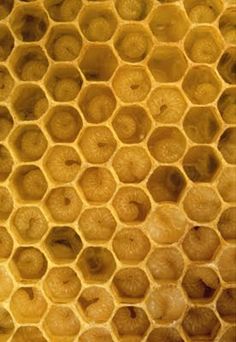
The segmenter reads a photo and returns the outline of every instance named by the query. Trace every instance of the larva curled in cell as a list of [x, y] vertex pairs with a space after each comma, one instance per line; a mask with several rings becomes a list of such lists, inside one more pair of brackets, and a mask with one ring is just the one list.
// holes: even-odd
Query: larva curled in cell
[[218, 268], [218, 269], [223, 280], [228, 283], [232, 283], [236, 281], [236, 270], [234, 266], [235, 265], [236, 257], [236, 249], [233, 247], [225, 247], [222, 252], [217, 262]]
[[81, 215], [79, 221], [79, 229], [83, 234], [86, 240], [91, 241], [101, 242], [109, 240], [113, 234], [115, 230], [116, 226], [116, 222], [111, 212], [108, 208], [104, 207], [97, 208], [89, 208], [84, 211]]
[[125, 20], [133, 20], [138, 21], [144, 19], [145, 16], [148, 9], [148, 3], [143, 0], [133, 0], [135, 1], [127, 0], [118, 0], [116, 5], [117, 9], [118, 12], [121, 18]]
[[7, 220], [10, 214], [13, 209], [13, 200], [11, 195], [7, 188], [3, 187], [0, 187], [0, 221], [4, 221]]
[[114, 342], [112, 338], [112, 337], [107, 329], [100, 327], [92, 327], [81, 334], [79, 338], [79, 342]]
[[[10, 295], [14, 287], [12, 279], [10, 276], [9, 272], [6, 267], [7, 266], [2, 265], [1, 267], [0, 265], [0, 285], [1, 283], [0, 292], [0, 300], [1, 302], [7, 300], [7, 299]], [[0, 240], [1, 238], [1, 227], [0, 229]]]
[[100, 164], [108, 161], [114, 152], [117, 144], [111, 131], [108, 127], [102, 126], [92, 126], [85, 129], [82, 135], [80, 140], [79, 145], [84, 155], [88, 162], [92, 163], [96, 163]]
[[[8, 231], [4, 227], [0, 227], [0, 259], [7, 259], [11, 254], [13, 247], [13, 240], [11, 236]], [[1, 200], [0, 202], [1, 204]]]
[[227, 329], [226, 330], [220, 339], [219, 342], [234, 342], [234, 341], [236, 334], [236, 327], [232, 326], [234, 327], [230, 327]]
[[149, 157], [145, 150], [142, 147], [135, 146], [131, 147], [121, 147], [118, 151], [113, 159], [113, 166], [120, 180], [124, 183], [137, 183], [141, 181], [146, 177], [150, 170], [151, 166], [151, 162]]
[[77, 81], [71, 78], [66, 78], [59, 80], [55, 85], [53, 95], [56, 101], [70, 101], [74, 99], [77, 95], [80, 89], [80, 86]]
[[217, 225], [219, 231], [221, 235], [227, 242], [231, 242], [235, 240], [236, 238], [236, 207], [228, 207], [230, 208], [224, 210], [221, 215]]
[[13, 332], [14, 328], [14, 323], [12, 318], [10, 314], [6, 309], [1, 306], [0, 309], [0, 337], [3, 342], [7, 341], [10, 337]]
[[14, 85], [14, 81], [13, 79], [6, 68], [1, 66], [0, 69], [0, 86], [1, 92], [0, 97], [0, 101], [4, 101], [10, 94]]
[[219, 62], [218, 65], [218, 70], [220, 74], [224, 81], [230, 84], [236, 84], [235, 65], [236, 52], [236, 48], [232, 47], [233, 48], [228, 48], [221, 57]]
[[22, 68], [21, 77], [23, 81], [36, 81], [42, 78], [46, 72], [47, 68], [47, 66], [41, 61], [33, 61], [33, 60], [26, 63], [25, 64]]
[[8, 28], [5, 24], [1, 24], [0, 35], [0, 62], [2, 62], [6, 60], [10, 54], [14, 46], [14, 40]]
[[217, 301], [216, 306], [217, 310], [224, 321], [231, 323], [235, 322], [236, 314], [236, 288], [228, 288], [223, 290]]
[[216, 18], [221, 11], [222, 9], [222, 3], [219, 1], [208, 1], [202, 0], [204, 1], [185, 0], [185, 4], [184, 4], [187, 11], [189, 17], [192, 22], [197, 23], [212, 23]]
[[11, 340], [13, 342], [46, 342], [46, 340], [43, 335], [41, 331], [37, 327], [33, 326], [22, 326], [18, 328], [14, 334]]
[[71, 31], [59, 34], [55, 34], [55, 38], [49, 43], [51, 43], [48, 47], [48, 49], [53, 58], [57, 61], [71, 61], [75, 59], [79, 54], [82, 46], [82, 42], [80, 36], [78, 36], [76, 31], [74, 32], [69, 32]]
[[175, 328], [161, 327], [160, 328], [156, 328], [152, 330], [150, 334], [148, 335], [147, 342], [164, 342], [162, 341], [169, 342], [184, 342], [184, 341]]
[[17, 189], [22, 199], [26, 201], [27, 200], [37, 201], [41, 199], [44, 195], [47, 189], [47, 183], [45, 178], [42, 172], [38, 167], [31, 166], [29, 167], [23, 167], [18, 169], [18, 171], [15, 176], [14, 182]]
[[150, 243], [148, 239], [144, 233], [140, 229], [134, 228], [124, 228], [117, 233], [114, 238], [112, 246], [115, 253], [119, 259], [126, 263], [132, 263], [141, 261], [145, 258], [148, 253], [150, 249]]
[[92, 287], [85, 288], [78, 299], [78, 303], [82, 310], [86, 320], [90, 322], [97, 323], [103, 323], [107, 321], [113, 312], [114, 306], [112, 296], [104, 288], [96, 286], [90, 286]]
[[236, 178], [235, 176], [236, 168], [235, 166], [233, 167], [227, 167], [223, 168], [218, 181], [218, 190], [220, 194], [224, 201], [229, 203], [234, 202], [236, 202], [236, 193], [231, 189], [235, 189], [236, 185]]
[[147, 266], [151, 273], [154, 279], [159, 282], [162, 281], [174, 281], [178, 280], [181, 276], [184, 268], [184, 261], [179, 250], [176, 248], [173, 247], [169, 248], [158, 248], [154, 249], [152, 253], [149, 256], [147, 262]]
[[230, 164], [236, 164], [236, 153], [235, 149], [236, 141], [236, 129], [234, 128], [227, 128], [221, 136], [218, 143], [218, 149], [221, 153], [226, 161]]
[[10, 304], [11, 310], [15, 317], [19, 323], [36, 323], [40, 321], [47, 307], [47, 303], [44, 298], [40, 290], [34, 287], [21, 287], [15, 291], [11, 298]]
[[13, 120], [6, 106], [0, 106], [0, 140], [4, 140], [7, 137], [11, 130], [13, 126]]
[[68, 267], [55, 267], [50, 269], [44, 281], [44, 288], [47, 294], [53, 302], [58, 303], [64, 303], [69, 302], [77, 296], [81, 288], [81, 283], [74, 270]]
[[6, 147], [2, 145], [0, 145], [0, 181], [3, 181], [7, 179], [10, 174], [12, 170], [13, 164], [13, 160], [10, 153]]

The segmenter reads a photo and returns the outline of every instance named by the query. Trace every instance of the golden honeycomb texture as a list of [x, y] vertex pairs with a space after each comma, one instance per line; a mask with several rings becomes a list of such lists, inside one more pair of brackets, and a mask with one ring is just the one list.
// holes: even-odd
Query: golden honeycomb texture
[[234, 0], [0, 0], [0, 341], [25, 342], [140, 342], [236, 342], [236, 337], [236, 52], [236, 4]]

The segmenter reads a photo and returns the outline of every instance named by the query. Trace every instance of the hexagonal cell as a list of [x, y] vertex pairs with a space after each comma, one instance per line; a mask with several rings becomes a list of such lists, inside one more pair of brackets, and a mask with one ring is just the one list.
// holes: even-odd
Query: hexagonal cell
[[25, 243], [33, 243], [41, 240], [41, 239], [48, 229], [48, 224], [41, 210], [37, 207], [29, 206], [21, 207], [16, 210], [12, 219], [11, 224], [14, 231], [17, 236]]
[[190, 188], [184, 199], [183, 203], [184, 209], [186, 213], [190, 219], [199, 222], [209, 222], [215, 219], [219, 212], [221, 208], [221, 202], [215, 190], [209, 186], [201, 185], [195, 185], [191, 188]]
[[236, 336], [236, 327], [232, 326], [233, 327], [229, 327], [222, 336], [219, 341], [220, 342], [233, 342]]
[[122, 101], [126, 103], [137, 102], [143, 101], [149, 93], [151, 87], [151, 83], [148, 75], [144, 67], [138, 66], [124, 65], [119, 68], [115, 75], [113, 79], [113, 88], [116, 94]]
[[72, 1], [74, 0], [61, 0], [57, 1], [53, 0], [45, 0], [44, 3], [45, 8], [46, 8], [49, 15], [54, 21], [64, 22], [69, 21], [73, 21], [77, 16], [80, 9], [82, 5], [82, 1], [80, 0]]
[[235, 178], [236, 172], [236, 167], [227, 167], [225, 168], [224, 168], [219, 178], [218, 185], [218, 190], [221, 196], [225, 202], [236, 202], [236, 192], [231, 190], [236, 188], [236, 176]]
[[0, 182], [5, 181], [9, 176], [12, 170], [13, 164], [13, 160], [10, 153], [6, 147], [0, 144]]
[[223, 4], [221, 0], [184, 0], [184, 5], [187, 13], [190, 19], [193, 23], [212, 23], [218, 16], [219, 15], [223, 8]]
[[41, 291], [41, 290], [35, 287], [19, 287], [13, 294], [11, 298], [10, 305], [11, 311], [18, 323], [38, 323], [41, 319], [45, 312], [47, 308], [47, 304]]
[[26, 342], [26, 337], [28, 340], [28, 342], [35, 342], [33, 341], [42, 342], [47, 342], [39, 328], [34, 326], [22, 326], [18, 328], [14, 334], [11, 340], [11, 342]]
[[183, 328], [188, 337], [193, 341], [204, 340], [213, 341], [220, 327], [220, 323], [214, 312], [211, 309], [202, 307], [197, 307], [193, 308], [190, 308], [186, 313], [182, 323]]
[[40, 46], [32, 45], [28, 45], [26, 46], [22, 45], [15, 48], [11, 58], [11, 64], [15, 73], [20, 80], [27, 81], [37, 81], [43, 78], [47, 70], [49, 64], [46, 56], [44, 52]]
[[111, 212], [108, 208], [104, 207], [98, 207], [100, 208], [93, 207], [95, 208], [89, 208], [84, 210], [80, 217], [78, 227], [80, 232], [82, 232], [85, 239], [91, 242], [96, 241], [96, 243], [107, 241], [111, 238], [115, 230], [117, 224]]
[[68, 267], [54, 267], [49, 270], [44, 281], [44, 289], [47, 296], [55, 303], [66, 303], [72, 301], [78, 294], [81, 288], [81, 283], [76, 273], [72, 268]]
[[38, 85], [34, 84], [26, 84], [24, 85], [19, 85], [14, 91], [12, 97], [12, 105], [15, 112], [19, 119], [25, 121], [33, 120], [37, 120], [47, 111], [48, 107], [48, 101], [46, 96], [44, 92]]
[[112, 314], [114, 307], [113, 299], [110, 293], [104, 288], [96, 286], [92, 286], [84, 289], [80, 295], [78, 299], [78, 305], [82, 312], [86, 321], [93, 323], [104, 323], [109, 319]]
[[177, 161], [181, 158], [184, 153], [186, 146], [186, 140], [183, 134], [179, 130], [178, 128], [174, 127], [162, 127], [155, 129], [149, 138], [148, 143], [148, 148], [152, 156], [158, 161], [162, 163], [172, 163]]
[[182, 86], [184, 91], [193, 104], [206, 104], [210, 103], [214, 101], [218, 95], [221, 89], [221, 83], [216, 74], [210, 67], [206, 66], [197, 66], [190, 68], [184, 79]]
[[112, 247], [118, 259], [122, 261], [122, 263], [137, 263], [141, 261], [145, 258], [148, 253], [150, 249], [150, 244], [149, 240], [145, 234], [141, 230], [137, 228], [124, 228], [117, 233], [113, 239]]
[[144, 140], [148, 133], [151, 127], [151, 122], [144, 108], [142, 107], [133, 105], [128, 107], [121, 107], [114, 118], [112, 124], [115, 131], [118, 137], [122, 142], [127, 144], [138, 143]]
[[0, 141], [5, 140], [10, 132], [13, 126], [13, 120], [7, 107], [3, 106], [0, 106]]
[[14, 274], [17, 279], [21, 281], [36, 281], [42, 278], [45, 273], [47, 269], [47, 261], [42, 251], [37, 248], [31, 247], [18, 247], [15, 252], [11, 262], [11, 267]]
[[13, 209], [13, 201], [12, 196], [8, 189], [4, 187], [0, 186], [0, 221], [4, 221], [7, 220], [11, 213]]
[[6, 25], [4, 24], [0, 24], [0, 62], [6, 61], [5, 60], [8, 58], [12, 51], [14, 47], [14, 39], [10, 31]]
[[12, 15], [10, 19], [10, 23], [11, 27], [15, 34], [18, 39], [24, 42], [29, 42], [38, 41], [42, 39], [46, 33], [49, 24], [47, 15], [46, 13], [39, 4], [34, 4], [30, 5], [22, 5], [16, 8]]
[[48, 72], [46, 77], [45, 84], [51, 96], [55, 101], [62, 102], [66, 102], [74, 100], [77, 96], [82, 86], [82, 79], [78, 70], [78, 69], [71, 65], [65, 64], [55, 65], [51, 66]]
[[62, 25], [57, 25], [51, 28], [47, 41], [45, 46], [49, 55], [53, 60], [58, 61], [72, 61], [78, 57], [82, 47], [82, 39], [76, 27], [71, 25], [61, 24]]
[[65, 186], [67, 187], [60, 187], [52, 189], [49, 194], [46, 200], [45, 204], [51, 215], [54, 220], [64, 223], [72, 222], [76, 220], [80, 212], [82, 207], [82, 203], [76, 191], [73, 187]]
[[79, 156], [76, 150], [72, 147], [64, 145], [59, 145], [53, 147], [49, 149], [47, 155], [44, 160], [44, 166], [47, 171], [47, 175], [49, 175], [55, 182], [64, 183], [72, 182], [78, 174], [81, 165], [81, 161]]
[[45, 240], [45, 245], [47, 250], [52, 258], [54, 262], [59, 263], [72, 262], [77, 256], [81, 250], [83, 245], [79, 235], [75, 231], [75, 230], [69, 227], [62, 226], [60, 227], [53, 227]]
[[116, 264], [114, 258], [112, 254], [108, 249], [100, 247], [86, 247], [81, 254], [78, 260], [77, 265], [80, 271], [81, 271], [86, 282], [90, 282], [101, 283], [105, 282], [111, 277], [115, 270]]
[[146, 217], [151, 209], [151, 204], [149, 199], [145, 192], [141, 188], [135, 187], [127, 186], [119, 189], [115, 196], [112, 204], [118, 215], [119, 219], [127, 224], [139, 223], [145, 221]]
[[19, 160], [24, 162], [35, 161], [41, 158], [46, 150], [48, 144], [46, 139], [43, 133], [40, 128], [36, 125], [19, 125], [13, 132], [10, 138], [10, 143], [15, 153]]
[[224, 91], [218, 101], [218, 108], [223, 120], [228, 124], [236, 124], [236, 114], [235, 116], [236, 108], [236, 88], [229, 88], [225, 90]]
[[5, 66], [0, 66], [0, 86], [1, 90], [0, 97], [0, 101], [4, 101], [8, 98], [11, 93], [14, 86], [14, 80], [10, 74], [8, 70]]
[[178, 202], [183, 191], [185, 189], [186, 183], [184, 176], [178, 168], [170, 166], [161, 166], [154, 170], [154, 171], [149, 178], [147, 184], [147, 188], [149, 191], [155, 202]]
[[26, 166], [21, 166], [16, 169], [15, 170], [11, 180], [13, 188], [17, 191], [18, 198], [24, 201], [40, 201], [43, 197], [47, 190], [48, 186], [46, 179], [40, 168], [34, 165], [28, 165]]
[[2, 342], [8, 341], [14, 330], [14, 323], [12, 318], [10, 314], [6, 309], [1, 306], [0, 307], [0, 329], [0, 338]]
[[186, 101], [178, 88], [165, 86], [166, 87], [160, 87], [153, 90], [150, 95], [147, 102], [150, 112], [152, 116], [155, 121], [160, 122], [164, 124], [174, 123], [180, 120], [184, 113], [187, 107]]
[[145, 59], [152, 47], [152, 43], [150, 35], [148, 31], [142, 25], [136, 24], [128, 24], [120, 27], [117, 35], [114, 42], [114, 45], [121, 59], [127, 62], [137, 63]]
[[79, 338], [79, 342], [84, 342], [93, 341], [99, 341], [99, 338], [101, 341], [112, 342], [113, 342], [112, 336], [108, 330], [102, 327], [92, 327], [87, 330], [86, 330], [81, 334]]
[[181, 50], [177, 47], [173, 46], [168, 46], [162, 45], [164, 46], [160, 46], [153, 51], [151, 56], [148, 62], [148, 66], [156, 81], [166, 83], [179, 81], [183, 76], [186, 70], [187, 66], [187, 61], [184, 55]]
[[149, 0], [135, 0], [131, 2], [128, 0], [117, 0], [116, 3], [116, 9], [120, 17], [125, 20], [131, 21], [137, 21], [144, 20], [150, 11], [152, 6], [152, 2]]
[[149, 328], [150, 324], [148, 317], [143, 309], [139, 307], [133, 306], [123, 306], [118, 309], [115, 314], [112, 320], [112, 322], [116, 332], [120, 338], [125, 337], [123, 338], [128, 337], [128, 339], [132, 339], [132, 337], [137, 337], [139, 341], [140, 340]]
[[[14, 284], [8, 270], [5, 265], [1, 266], [0, 267], [0, 281], [1, 285], [0, 292], [0, 300], [1, 302], [7, 300], [7, 299], [10, 295], [13, 289], [14, 285]], [[1, 235], [1, 230], [2, 228], [0, 226], [0, 237]]]
[[211, 143], [215, 139], [218, 132], [220, 128], [220, 124], [218, 120], [216, 115], [217, 115], [214, 107], [207, 107], [192, 107], [187, 113], [184, 119], [183, 127], [188, 137], [194, 142], [200, 144], [207, 143]]
[[236, 128], [227, 128], [221, 136], [218, 143], [218, 146], [217, 146], [219, 150], [223, 156], [227, 163], [232, 164], [236, 164], [236, 153], [235, 149], [236, 139]]
[[230, 84], [236, 84], [236, 74], [235, 70], [236, 66], [235, 59], [236, 61], [236, 48], [232, 47], [233, 48], [228, 48], [221, 57], [217, 68], [219, 72], [219, 73], [224, 81]]
[[164, 285], [153, 289], [146, 301], [146, 306], [149, 313], [154, 320], [158, 323], [170, 323], [175, 321], [179, 319], [182, 315], [185, 310], [186, 305], [184, 297], [181, 291], [174, 285]]
[[11, 12], [13, 8], [14, 4], [14, 0], [1, 0], [0, 7], [0, 20], [1, 20], [7, 17]]
[[236, 288], [228, 288], [223, 290], [220, 296], [217, 301], [216, 306], [217, 310], [219, 313], [222, 319], [227, 322], [234, 323], [236, 318]]
[[[106, 45], [92, 45], [87, 48], [79, 64], [80, 69], [88, 81], [108, 81], [113, 74], [117, 66], [117, 60], [110, 47]], [[106, 63], [103, 61], [106, 60]]]
[[234, 242], [235, 239], [236, 241], [236, 207], [228, 207], [230, 208], [224, 210], [221, 215], [217, 225], [219, 231], [224, 240], [225, 240], [228, 242]]
[[234, 7], [230, 8], [229, 8], [224, 11], [219, 20], [219, 28], [223, 37], [227, 43], [232, 44], [236, 44], [235, 27], [236, 16], [236, 12]]
[[184, 341], [179, 334], [179, 333], [175, 328], [171, 328], [161, 327], [160, 328], [156, 328], [152, 330], [148, 336], [147, 341], [148, 342], [161, 342], [165, 341], [180, 342], [184, 342]]
[[91, 5], [84, 7], [80, 13], [79, 20], [80, 29], [84, 35], [89, 41], [96, 42], [105, 42], [111, 38], [115, 30], [117, 25], [117, 21], [114, 15], [112, 10], [108, 9], [106, 3], [103, 7], [103, 4], [91, 4]]
[[183, 167], [186, 173], [190, 180], [194, 182], [211, 182], [220, 166], [220, 162], [216, 154], [216, 152], [213, 148], [206, 146], [194, 146], [189, 149], [185, 156], [183, 160]]
[[[153, 33], [158, 40], [162, 42], [175, 42], [179, 41], [183, 38], [187, 31], [189, 27], [189, 23], [185, 13], [180, 7], [173, 4], [165, 4], [167, 5], [160, 6], [154, 11], [152, 19], [150, 23], [150, 27]], [[170, 20], [171, 17], [171, 22]]]
[[80, 94], [79, 105], [83, 113], [85, 118], [89, 123], [96, 124], [101, 123], [109, 119], [113, 112], [116, 106], [116, 100], [111, 89], [108, 87], [103, 85], [99, 85], [93, 84], [95, 85], [90, 85], [83, 89]]
[[[8, 259], [10, 256], [12, 252], [13, 246], [13, 240], [10, 234], [5, 227], [0, 226], [0, 260]], [[0, 189], [0, 195], [1, 193], [1, 187]]]
[[225, 247], [222, 252], [217, 262], [218, 268], [218, 269], [223, 280], [228, 283], [235, 283], [236, 281], [236, 271], [235, 267], [236, 255], [236, 248], [232, 247]]
[[52, 139], [56, 142], [73, 142], [76, 138], [82, 127], [83, 123], [78, 111], [74, 108], [69, 106], [57, 106], [52, 108], [48, 115], [49, 117], [47, 118], [46, 127]]

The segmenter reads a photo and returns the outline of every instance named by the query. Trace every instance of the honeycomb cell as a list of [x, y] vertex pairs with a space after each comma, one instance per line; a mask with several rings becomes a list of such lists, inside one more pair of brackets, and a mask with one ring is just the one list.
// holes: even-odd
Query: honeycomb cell
[[82, 203], [76, 191], [73, 187], [67, 186], [65, 187], [58, 187], [51, 190], [49, 194], [45, 203], [53, 219], [60, 222], [65, 223], [72, 222], [76, 220], [80, 212], [82, 207]]
[[108, 127], [104, 126], [91, 126], [85, 128], [82, 133], [79, 142], [79, 146], [86, 160], [91, 163], [95, 164], [99, 164], [107, 162], [115, 151], [117, 143], [111, 131]]
[[96, 286], [92, 286], [84, 289], [80, 295], [78, 299], [78, 305], [82, 312], [84, 316], [86, 321], [93, 323], [104, 323], [109, 319], [112, 314], [114, 308], [113, 299], [107, 290], [101, 287]]
[[190, 69], [187, 73], [184, 79], [182, 86], [184, 91], [190, 100], [194, 104], [200, 104], [198, 105], [205, 104], [203, 105], [210, 103], [214, 101], [218, 95], [221, 89], [221, 82], [217, 77], [215, 73], [210, 67], [201, 65], [202, 66], [195, 66]]
[[184, 342], [184, 341], [181, 337], [178, 332], [175, 328], [171, 328], [161, 327], [160, 328], [156, 328], [152, 330], [150, 334], [148, 335], [147, 342], [164, 342], [162, 341], [169, 342]]
[[6, 25], [2, 24], [0, 24], [0, 62], [7, 60], [7, 59], [11, 53], [14, 47], [14, 39], [10, 31]]
[[9, 312], [2, 306], [0, 306], [0, 338], [2, 342], [8, 341], [14, 330], [14, 323], [12, 318]]
[[223, 290], [217, 301], [216, 306], [218, 312], [223, 320], [230, 323], [234, 323], [236, 318], [236, 288], [228, 288]]
[[77, 256], [80, 252], [82, 248], [82, 242], [79, 235], [75, 231], [75, 230], [69, 227], [63, 226], [58, 227], [53, 227], [50, 231], [44, 243], [45, 243], [46, 248], [54, 262], [58, 263], [62, 263], [71, 262], [76, 259]]
[[79, 20], [80, 29], [84, 35], [89, 41], [96, 42], [104, 42], [109, 40], [113, 35], [117, 25], [117, 21], [112, 10], [108, 9], [106, 5], [99, 4], [99, 6], [96, 4], [91, 4], [91, 5], [84, 7], [80, 13]]
[[112, 124], [115, 131], [119, 139], [124, 143], [128, 144], [139, 143], [144, 140], [147, 135], [149, 131], [151, 126], [151, 122], [144, 108], [143, 107], [132, 105], [134, 106], [121, 107], [114, 118]]
[[224, 81], [229, 84], [236, 84], [236, 70], [235, 72], [236, 66], [236, 62], [235, 64], [236, 56], [236, 48], [232, 47], [233, 48], [228, 48], [221, 57], [218, 64], [218, 71]]
[[41, 159], [47, 148], [48, 144], [43, 132], [41, 130], [37, 125], [19, 125], [12, 133], [10, 137], [10, 143], [18, 159], [23, 162], [32, 162]]
[[184, 251], [190, 260], [202, 262], [211, 260], [214, 256], [219, 246], [220, 242], [219, 237], [213, 229], [207, 227], [201, 226], [195, 226], [187, 233], [182, 243], [182, 246]]
[[8, 98], [11, 93], [14, 86], [14, 81], [8, 70], [5, 66], [0, 66], [0, 87], [1, 91], [0, 96], [0, 102], [3, 101], [4, 101]]
[[38, 41], [42, 39], [46, 33], [49, 24], [47, 15], [44, 11], [39, 4], [34, 4], [30, 5], [24, 5], [18, 6], [12, 14], [10, 19], [10, 23], [11, 27], [15, 34], [18, 39], [24, 42], [31, 42]]
[[3, 106], [0, 106], [0, 141], [5, 140], [10, 132], [13, 126], [13, 120], [11, 115], [7, 107]]
[[218, 143], [218, 149], [221, 153], [226, 162], [230, 164], [236, 164], [236, 153], [235, 149], [236, 141], [236, 128], [227, 128], [221, 136]]
[[14, 334], [11, 340], [11, 342], [47, 342], [39, 328], [34, 326], [22, 326], [18, 328]]
[[116, 106], [116, 100], [111, 89], [108, 87], [103, 85], [99, 85], [93, 84], [95, 85], [90, 85], [83, 89], [80, 95], [79, 101], [79, 105], [87, 122], [94, 124], [98, 124], [108, 120], [111, 116]]
[[34, 287], [19, 287], [13, 294], [11, 298], [10, 305], [11, 311], [18, 323], [38, 323], [41, 319], [45, 312], [47, 308], [47, 303], [42, 293], [38, 288]]
[[[10, 276], [9, 272], [6, 267], [5, 265], [1, 266], [0, 267], [0, 281], [1, 285], [0, 292], [0, 302], [7, 300], [7, 299], [10, 295], [13, 289], [14, 285], [11, 277]], [[1, 230], [2, 228], [0, 226], [0, 237], [1, 235]]]
[[24, 85], [19, 85], [14, 91], [12, 95], [12, 105], [17, 117], [21, 120], [26, 121], [33, 120], [37, 120], [47, 111], [49, 103], [45, 94], [43, 90], [36, 84], [29, 83]]
[[49, 15], [54, 21], [59, 22], [64, 22], [73, 21], [77, 16], [82, 5], [82, 1], [80, 0], [61, 0], [57, 1], [53, 0], [47, 0], [43, 3]]
[[150, 244], [149, 240], [145, 234], [141, 230], [137, 228], [124, 228], [117, 233], [113, 239], [113, 244], [112, 242], [113, 249], [118, 259], [125, 263], [129, 263], [133, 264], [141, 261], [145, 258], [148, 253], [150, 249]]
[[217, 226], [220, 233], [224, 240], [225, 240], [228, 242], [234, 242], [235, 239], [236, 241], [236, 207], [229, 207], [223, 211], [218, 222]]
[[184, 113], [186, 109], [187, 105], [185, 100], [179, 89], [174, 87], [167, 86], [163, 87], [160, 87], [153, 90], [150, 95], [147, 102], [148, 107], [152, 116], [154, 120], [160, 123], [166, 124], [175, 123], [180, 120]]
[[161, 127], [154, 130], [149, 138], [148, 143], [148, 148], [151, 154], [158, 162], [163, 163], [172, 163], [177, 161], [181, 158], [184, 153], [186, 146], [186, 140], [182, 133], [180, 132], [178, 128], [174, 127]]
[[236, 336], [236, 329], [233, 325], [233, 327], [229, 327], [222, 336], [219, 341], [220, 342], [234, 342], [234, 340]]
[[78, 135], [83, 125], [82, 120], [77, 110], [70, 106], [57, 106], [53, 107], [49, 113], [47, 120], [46, 125], [48, 132], [53, 140], [58, 143], [61, 142], [73, 142]]
[[0, 260], [8, 259], [10, 256], [12, 252], [13, 246], [13, 240], [10, 234], [5, 227], [1, 226], [0, 227]]
[[117, 224], [111, 212], [108, 208], [104, 207], [91, 207], [84, 210], [80, 217], [78, 226], [79, 230], [83, 235], [86, 240], [91, 242], [96, 240], [96, 243], [107, 241], [111, 238], [115, 230]]
[[140, 21], [145, 19], [151, 9], [151, 1], [149, 0], [136, 0], [132, 1], [128, 0], [117, 0], [116, 3], [116, 9], [120, 17], [125, 20], [131, 21]]
[[8, 189], [5, 187], [0, 186], [0, 221], [4, 221], [7, 220], [11, 213], [13, 209], [13, 201], [12, 196]]
[[5, 19], [11, 12], [13, 8], [14, 4], [14, 0], [1, 0], [0, 5], [0, 20]]
[[119, 189], [114, 198], [113, 202], [113, 206], [117, 213], [119, 218], [123, 222], [127, 223], [143, 222], [148, 214], [151, 208], [151, 204], [149, 198], [141, 188], [135, 187], [127, 186]]
[[222, 118], [227, 124], [236, 124], [236, 114], [235, 116], [236, 108], [236, 88], [229, 88], [225, 90], [224, 91], [218, 101], [218, 108]]
[[184, 55], [181, 50], [177, 47], [173, 46], [163, 45], [155, 48], [148, 62], [148, 66], [153, 76], [157, 82], [163, 83], [176, 82], [180, 80], [183, 76], [186, 70], [187, 66], [187, 61]]
[[223, 8], [223, 4], [221, 0], [202, 0], [198, 1], [194, 0], [184, 0], [184, 3], [185, 9], [188, 15], [190, 20], [194, 23], [212, 23], [218, 16], [221, 12]]
[[179, 250], [173, 246], [169, 248], [157, 248], [152, 251], [148, 258], [147, 262], [147, 266], [154, 279], [158, 282], [170, 282], [177, 281], [181, 277], [184, 267], [184, 260]]
[[167, 5], [160, 6], [153, 12], [153, 16], [150, 22], [150, 28], [158, 41], [165, 42], [175, 42], [179, 41], [183, 38], [187, 31], [189, 27], [189, 23], [184, 11], [180, 7], [173, 4], [165, 4]]
[[[86, 51], [85, 51], [81, 60], [79, 63], [79, 67], [81, 71], [84, 75], [87, 80], [96, 82], [101, 81], [108, 81], [113, 74], [117, 66], [117, 60], [110, 47], [106, 45], [92, 45], [87, 47]], [[103, 62], [106, 61], [106, 63]]]
[[219, 28], [224, 39], [227, 43], [232, 44], [236, 44], [235, 24], [236, 18], [236, 13], [235, 8], [231, 7], [233, 8], [229, 8], [224, 11], [219, 20]]
[[111, 277], [115, 270], [116, 264], [114, 258], [112, 254], [108, 249], [101, 247], [86, 247], [81, 254], [78, 260], [77, 265], [80, 271], [81, 271], [86, 282], [104, 283]]
[[178, 202], [183, 191], [185, 189], [186, 183], [184, 176], [178, 168], [171, 166], [161, 166], [156, 168], [149, 178], [147, 184], [147, 188], [155, 202]]
[[219, 258], [217, 263], [218, 265], [218, 269], [223, 280], [228, 283], [232, 283], [236, 282], [236, 270], [234, 266], [235, 265], [236, 257], [236, 249], [233, 247], [225, 247], [222, 252]]
[[82, 39], [76, 27], [71, 25], [62, 24], [60, 25], [53, 26], [50, 32], [45, 46], [49, 55], [53, 60], [58, 61], [72, 61], [76, 59], [79, 55], [82, 47]]
[[0, 182], [2, 182], [6, 180], [8, 178], [12, 171], [13, 164], [13, 160], [9, 151], [5, 146], [0, 144]]
[[202, 307], [195, 307], [189, 309], [186, 313], [182, 323], [183, 328], [186, 334], [194, 341], [203, 340], [214, 341], [214, 339], [220, 326], [219, 321], [215, 314], [211, 309]]
[[83, 332], [83, 334], [81, 334], [79, 338], [79, 342], [114, 342], [111, 336], [111, 335], [107, 329], [100, 327], [91, 327], [91, 328]]
[[78, 69], [71, 65], [63, 64], [54, 65], [48, 70], [46, 81], [45, 79], [45, 84], [49, 93], [54, 100], [60, 102], [66, 102], [74, 100], [77, 96], [82, 86], [82, 79], [78, 70]]
[[228, 203], [235, 202], [236, 202], [236, 192], [231, 190], [236, 188], [236, 176], [235, 178], [236, 173], [236, 168], [234, 167], [226, 167], [228, 168], [224, 168], [219, 178], [218, 185], [218, 190], [221, 196], [225, 202], [230, 202]]
[[44, 281], [44, 289], [47, 296], [55, 303], [66, 303], [72, 301], [78, 294], [81, 288], [81, 283], [77, 275], [74, 270], [69, 267], [54, 267], [49, 270]]
[[141, 66], [124, 65], [119, 68], [115, 75], [113, 79], [113, 88], [117, 96], [125, 103], [140, 102], [145, 99], [149, 92], [151, 87], [151, 83], [147, 73], [145, 69]]

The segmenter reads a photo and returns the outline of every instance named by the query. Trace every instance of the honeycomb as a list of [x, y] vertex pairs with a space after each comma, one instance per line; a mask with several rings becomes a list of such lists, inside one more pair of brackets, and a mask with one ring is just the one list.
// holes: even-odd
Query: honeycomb
[[0, 0], [0, 341], [25, 342], [140, 342], [236, 342], [236, 100], [236, 2], [231, 0]]

